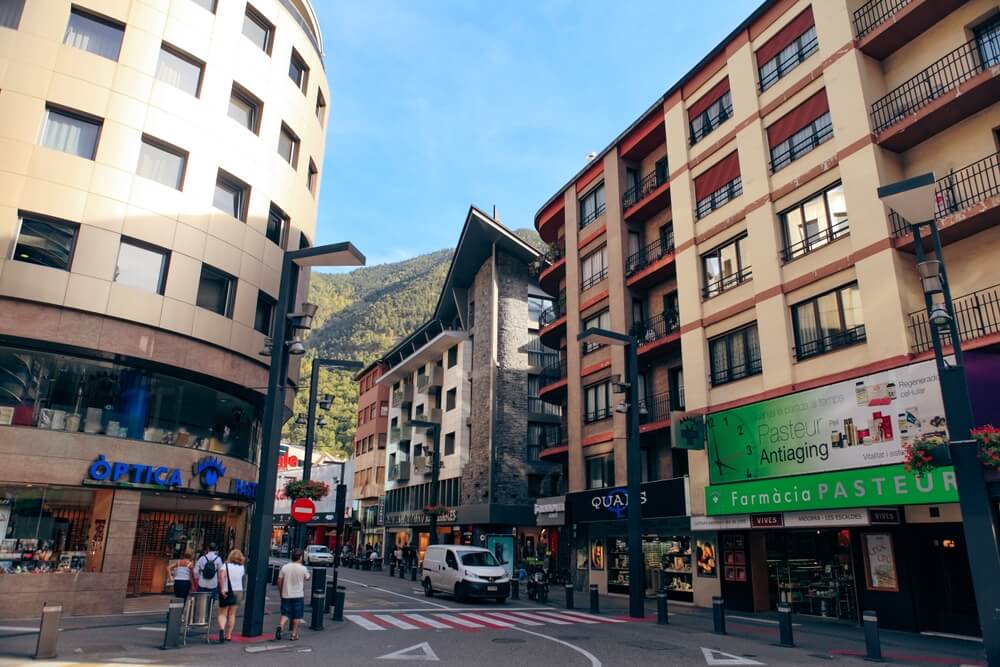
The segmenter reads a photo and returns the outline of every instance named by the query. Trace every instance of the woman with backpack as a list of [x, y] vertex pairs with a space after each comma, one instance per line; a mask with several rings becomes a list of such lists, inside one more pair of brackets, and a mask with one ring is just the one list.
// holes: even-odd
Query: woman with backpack
[[244, 566], [245, 558], [242, 552], [238, 549], [232, 549], [229, 554], [224, 565], [219, 570], [219, 611], [218, 615], [219, 633], [219, 642], [231, 641], [236, 621], [236, 615], [243, 596], [243, 585], [245, 570]]

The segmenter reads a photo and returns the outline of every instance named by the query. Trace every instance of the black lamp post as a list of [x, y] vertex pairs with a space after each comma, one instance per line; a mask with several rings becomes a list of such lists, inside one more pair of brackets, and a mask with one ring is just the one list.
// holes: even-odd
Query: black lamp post
[[644, 573], [641, 537], [641, 465], [639, 424], [640, 402], [638, 383], [637, 339], [633, 336], [598, 328], [589, 328], [578, 334], [577, 340], [624, 346], [626, 369], [624, 387], [628, 392], [628, 400], [624, 406], [627, 417], [626, 450], [627, 496], [627, 522], [629, 573], [629, 615], [633, 618], [644, 618]]
[[277, 303], [274, 311], [270, 352], [271, 358], [263, 417], [258, 482], [251, 524], [248, 551], [248, 576], [243, 626], [243, 635], [250, 637], [259, 636], [263, 630], [271, 528], [277, 473], [277, 463], [285, 406], [289, 354], [302, 355], [305, 350], [301, 340], [294, 335], [294, 330], [307, 327], [311, 315], [305, 309], [301, 312], [291, 312], [298, 289], [299, 270], [323, 266], [364, 266], [365, 257], [348, 241], [297, 250], [286, 251], [283, 256]]
[[[432, 444], [430, 503], [435, 510], [439, 503], [439, 459], [440, 437], [440, 427], [437, 422], [419, 419], [411, 419], [410, 426], [417, 428], [424, 428], [429, 431]], [[437, 516], [436, 511], [430, 513], [428, 518], [429, 524], [429, 544], [438, 544], [437, 527]]]
[[[948, 430], [950, 459], [954, 467], [973, 586], [988, 665], [992, 667], [1000, 667], [1000, 556], [998, 551], [996, 526], [982, 467], [978, 461], [976, 441], [971, 437], [974, 417], [967, 384], [959, 331], [944, 264], [942, 248], [935, 219], [936, 198], [934, 173], [928, 173], [878, 188], [878, 196], [906, 221], [918, 221], [910, 224], [914, 240], [914, 247], [923, 289]], [[935, 259], [926, 259], [921, 231], [927, 226]], [[942, 330], [947, 332], [953, 350], [954, 362], [949, 362], [943, 353]]]

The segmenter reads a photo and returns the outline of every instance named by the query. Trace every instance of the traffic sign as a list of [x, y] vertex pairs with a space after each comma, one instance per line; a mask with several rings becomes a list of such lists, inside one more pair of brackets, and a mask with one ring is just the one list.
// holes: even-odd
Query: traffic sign
[[305, 523], [313, 519], [316, 513], [316, 508], [315, 504], [312, 500], [305, 498], [300, 498], [293, 501], [290, 512], [293, 519], [300, 523]]

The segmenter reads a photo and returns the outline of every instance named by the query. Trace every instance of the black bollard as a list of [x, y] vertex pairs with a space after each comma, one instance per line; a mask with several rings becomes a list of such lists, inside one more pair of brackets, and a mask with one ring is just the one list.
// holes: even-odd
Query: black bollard
[[396, 567], [395, 563], [390, 563], [389, 570], [389, 576], [391, 577], [395, 577], [395, 573]]
[[573, 596], [574, 594], [573, 585], [567, 583], [564, 587], [566, 599], [566, 609], [570, 610], [574, 609], [574, 601]]
[[183, 608], [185, 603], [183, 601], [169, 602], [167, 614], [165, 633], [163, 643], [160, 648], [165, 650], [176, 648], [180, 645], [180, 634]]
[[866, 646], [866, 653], [865, 660], [873, 662], [885, 662], [881, 650], [877, 613], [873, 611], [864, 611], [862, 616], [863, 622]]
[[510, 583], [511, 587], [510, 598], [513, 600], [519, 600], [519, 579], [512, 579]]
[[595, 584], [591, 584], [589, 588], [590, 592], [590, 613], [595, 614], [599, 614], [599, 601], [598, 586]]
[[719, 596], [715, 596], [712, 598], [713, 608], [714, 632], [718, 634], [726, 635], [726, 626], [724, 600]]
[[327, 580], [326, 587], [326, 592], [324, 600], [324, 613], [330, 613], [334, 600], [334, 596], [336, 584], [334, 579], [332, 577]]
[[401, 579], [405, 579], [406, 571], [406, 567], [405, 565], [401, 565], [398, 572], [400, 580]]
[[326, 589], [326, 578], [327, 572], [326, 568], [312, 568], [311, 622], [309, 627], [315, 631], [323, 630]]
[[785, 647], [794, 647], [793, 631], [792, 624], [792, 611], [790, 606], [786, 603], [779, 603], [777, 609], [779, 618], [780, 640], [780, 646]]
[[333, 610], [332, 620], [337, 621], [343, 621], [343, 617], [346, 594], [346, 589], [342, 586], [337, 586], [335, 593], [335, 600]]
[[414, 566], [410, 568], [410, 580], [414, 582], [417, 580], [417, 568], [418, 567]]
[[667, 596], [666, 592], [661, 591], [656, 594], [657, 602], [657, 624], [661, 625], [665, 625], [669, 623], [668, 616]]

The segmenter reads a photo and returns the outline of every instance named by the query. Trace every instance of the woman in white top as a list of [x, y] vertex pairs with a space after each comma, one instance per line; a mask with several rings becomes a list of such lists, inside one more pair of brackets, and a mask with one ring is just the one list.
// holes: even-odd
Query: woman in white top
[[220, 605], [218, 614], [219, 634], [219, 642], [231, 641], [236, 621], [236, 614], [243, 597], [243, 586], [245, 570], [244, 566], [245, 558], [242, 552], [238, 549], [233, 549], [229, 554], [225, 564], [219, 567], [219, 590], [220, 602], [232, 591], [235, 596], [236, 603], [225, 607]]
[[193, 553], [190, 549], [184, 552], [183, 556], [173, 567], [171, 573], [174, 582], [173, 586], [175, 598], [187, 599], [191, 589], [193, 561]]

